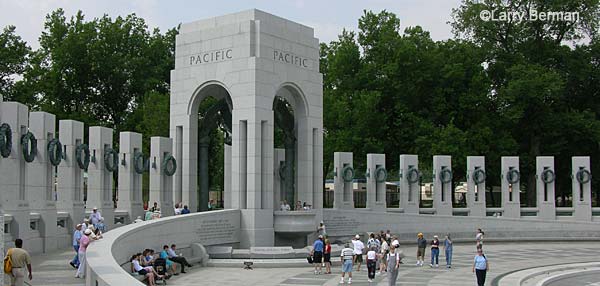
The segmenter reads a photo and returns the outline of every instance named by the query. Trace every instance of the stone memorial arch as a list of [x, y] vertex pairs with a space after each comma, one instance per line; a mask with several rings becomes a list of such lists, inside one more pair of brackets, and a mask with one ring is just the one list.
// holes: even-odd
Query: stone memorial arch
[[321, 218], [319, 210], [322, 206], [322, 151], [323, 133], [322, 76], [319, 72], [319, 45], [312, 28], [254, 9], [237, 13], [189, 23], [182, 25], [176, 40], [176, 58], [175, 69], [171, 71], [170, 136], [173, 140], [173, 153], [179, 165], [173, 179], [174, 200], [188, 204], [192, 210], [204, 210], [208, 200], [205, 166], [201, 135], [211, 126], [198, 121], [198, 105], [209, 96], [221, 101], [221, 116], [230, 112], [231, 124], [231, 147], [225, 146], [225, 183], [224, 198], [226, 208], [240, 209], [242, 214], [241, 235], [241, 246], [272, 246], [277, 228], [274, 224], [274, 211], [279, 208], [278, 202], [274, 202], [274, 174], [274, 137], [277, 97], [285, 99], [293, 114], [293, 126], [288, 119], [284, 132], [294, 138], [286, 155], [293, 164], [293, 168], [287, 168], [287, 178], [292, 176], [294, 183], [287, 186], [288, 197], [312, 205], [316, 210], [315, 221]]

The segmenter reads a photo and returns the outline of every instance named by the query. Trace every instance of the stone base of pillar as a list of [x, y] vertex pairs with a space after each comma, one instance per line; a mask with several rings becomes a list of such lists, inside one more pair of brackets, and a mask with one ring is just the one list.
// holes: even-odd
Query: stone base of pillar
[[273, 209], [242, 209], [241, 212], [240, 246], [240, 247], [245, 248], [265, 246], [274, 246]]

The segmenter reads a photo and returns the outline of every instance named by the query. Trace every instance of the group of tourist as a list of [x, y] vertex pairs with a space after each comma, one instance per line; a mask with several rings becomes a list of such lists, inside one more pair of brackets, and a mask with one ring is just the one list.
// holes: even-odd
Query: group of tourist
[[[132, 273], [136, 273], [145, 277], [149, 286], [155, 285], [155, 280], [168, 279], [173, 275], [179, 275], [179, 273], [186, 273], [185, 267], [193, 267], [182, 254], [177, 254], [176, 244], [171, 244], [171, 246], [165, 245], [160, 253], [155, 253], [154, 249], [146, 249], [142, 252], [132, 255], [130, 260]], [[179, 264], [181, 271], [177, 272], [176, 264]]]
[[[405, 255], [399, 248], [400, 244], [397, 236], [391, 234], [391, 230], [383, 231], [376, 233], [370, 233], [366, 247], [359, 234], [355, 235], [352, 240], [347, 242], [341, 252], [340, 257], [342, 264], [342, 271], [340, 284], [345, 284], [347, 275], [347, 284], [352, 284], [352, 273], [355, 267], [358, 273], [363, 262], [363, 257], [366, 253], [366, 259], [368, 282], [372, 282], [379, 273], [387, 272], [388, 286], [396, 285], [399, 268]], [[418, 233], [416, 242], [417, 250], [417, 267], [423, 266], [427, 247], [430, 246], [430, 268], [439, 268], [440, 247], [443, 248], [447, 269], [452, 267], [453, 242], [450, 234], [446, 234], [442, 243], [436, 234], [430, 242], [425, 239], [423, 233]], [[326, 267], [325, 274], [331, 274], [331, 244], [325, 230], [325, 226], [322, 221], [317, 229], [318, 237], [313, 244], [309, 259], [313, 263], [315, 275], [322, 274], [322, 267]], [[476, 274], [477, 285], [484, 286], [486, 274], [489, 269], [489, 263], [483, 252], [483, 231], [478, 228], [476, 236], [476, 245], [477, 253], [475, 257], [472, 271]], [[377, 272], [377, 265], [380, 266]]]
[[84, 218], [82, 223], [76, 225], [72, 237], [72, 243], [75, 253], [74, 257], [69, 263], [72, 267], [76, 269], [75, 278], [85, 278], [85, 270], [86, 252], [88, 247], [91, 242], [102, 238], [102, 234], [106, 229], [103, 218], [99, 210], [95, 206], [88, 218]]
[[[306, 202], [297, 201], [293, 209], [294, 211], [305, 210], [310, 210], [312, 209], [312, 205], [311, 205]], [[290, 205], [287, 201], [288, 200], [282, 200], [280, 204], [280, 210], [283, 211], [291, 211], [292, 209]]]

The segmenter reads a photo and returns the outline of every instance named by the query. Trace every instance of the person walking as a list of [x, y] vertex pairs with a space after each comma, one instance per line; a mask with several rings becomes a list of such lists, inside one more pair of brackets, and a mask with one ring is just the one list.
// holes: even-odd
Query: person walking
[[453, 243], [451, 239], [450, 234], [448, 234], [445, 236], [444, 245], [444, 249], [446, 261], [446, 264], [447, 268], [451, 268], [452, 257], [453, 247]]
[[372, 245], [367, 253], [367, 263], [366, 261], [368, 272], [368, 282], [371, 283], [375, 277], [376, 268], [377, 260], [377, 247], [374, 245]]
[[325, 239], [324, 258], [324, 264], [326, 268], [326, 270], [325, 274], [331, 274], [331, 244], [329, 239]]
[[385, 235], [384, 235], [380, 237], [381, 241], [381, 247], [379, 256], [380, 258], [380, 265], [379, 272], [376, 274], [379, 274], [385, 271], [386, 271], [386, 257], [388, 253], [390, 248], [388, 243], [385, 238]]
[[81, 239], [82, 235], [81, 229], [82, 225], [78, 224], [74, 230], [73, 233], [72, 244], [75, 251], [75, 255], [73, 258], [69, 263], [73, 268], [77, 269], [79, 266], [79, 260], [78, 256], [80, 239]]
[[318, 234], [323, 236], [325, 238], [327, 237], [326, 228], [323, 221], [321, 221], [318, 228], [317, 229]]
[[311, 251], [311, 255], [313, 258], [314, 269], [314, 273], [315, 275], [320, 274], [322, 274], [322, 265], [324, 246], [323, 240], [323, 236], [321, 235], [320, 234], [313, 244], [313, 250]]
[[12, 271], [10, 276], [11, 286], [24, 286], [24, 281], [25, 273], [24, 269], [26, 266], [28, 273], [28, 279], [32, 281], [32, 275], [31, 258], [28, 252], [21, 247], [23, 247], [23, 243], [22, 239], [15, 239], [15, 248], [8, 249], [6, 256], [9, 257], [12, 264]]
[[476, 232], [476, 238], [475, 236], [476, 244], [476, 248], [482, 248], [483, 244], [484, 233], [481, 228], [478, 228]]
[[427, 241], [424, 237], [422, 233], [418, 233], [417, 238], [418, 236], [417, 243], [417, 261], [416, 266], [423, 266], [424, 262], [425, 250], [427, 245]]
[[81, 238], [80, 239], [80, 244], [78, 252], [79, 260], [79, 266], [75, 275], [76, 278], [85, 278], [86, 266], [85, 267], [86, 261], [86, 254], [87, 248], [89, 245], [91, 241], [90, 236], [92, 234], [92, 230], [90, 229], [85, 229], [83, 234]]
[[486, 277], [487, 271], [489, 271], [489, 263], [487, 257], [484, 255], [482, 247], [477, 249], [477, 254], [474, 259], [474, 263], [473, 265], [472, 272], [476, 274], [477, 284], [479, 286], [484, 286]]
[[360, 268], [363, 261], [363, 252], [365, 248], [365, 247], [364, 243], [360, 240], [360, 236], [358, 233], [353, 241], [354, 251], [354, 263], [357, 264], [357, 272], [360, 272]]
[[352, 272], [353, 268], [354, 250], [353, 248], [350, 248], [350, 242], [346, 243], [345, 247], [341, 252], [342, 272], [341, 277], [340, 284], [344, 284], [345, 283], [344, 278], [346, 273], [348, 273], [348, 284], [352, 284]]
[[392, 245], [389, 252], [386, 257], [388, 278], [388, 286], [395, 286], [398, 274], [399, 264], [400, 266], [400, 260], [401, 260], [399, 255], [398, 250], [399, 245]]

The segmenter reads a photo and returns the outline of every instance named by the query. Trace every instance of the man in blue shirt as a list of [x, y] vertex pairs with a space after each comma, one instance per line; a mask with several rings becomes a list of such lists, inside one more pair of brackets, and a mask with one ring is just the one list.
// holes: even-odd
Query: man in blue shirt
[[322, 274], [322, 262], [324, 246], [323, 240], [323, 236], [321, 235], [320, 234], [313, 244], [313, 249], [311, 253], [311, 256], [313, 256], [313, 262], [315, 269], [314, 271], [316, 276], [316, 274]]
[[79, 242], [81, 238], [82, 234], [81, 232], [82, 226], [81, 224], [78, 224], [75, 229], [73, 233], [73, 237], [72, 244], [76, 253], [73, 259], [69, 263], [70, 265], [76, 269], [79, 267], [78, 250], [79, 252]]

